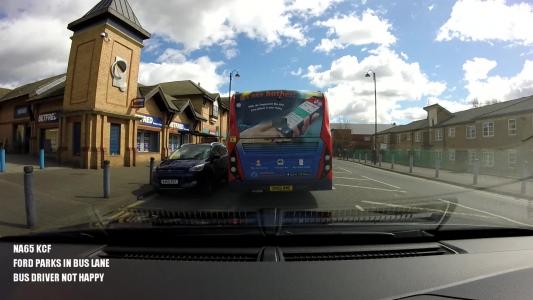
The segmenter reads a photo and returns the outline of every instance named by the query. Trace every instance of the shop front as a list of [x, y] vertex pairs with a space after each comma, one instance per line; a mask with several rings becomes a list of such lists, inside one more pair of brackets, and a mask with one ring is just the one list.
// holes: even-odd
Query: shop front
[[45, 156], [52, 158], [57, 158], [58, 151], [59, 147], [59, 140], [60, 136], [59, 127], [59, 112], [54, 111], [52, 112], [48, 112], [42, 113], [37, 116], [37, 127], [38, 133], [39, 149], [44, 149]]
[[136, 162], [139, 163], [150, 161], [150, 157], [154, 157], [155, 159], [159, 159], [161, 155], [161, 140], [163, 133], [163, 120], [161, 117], [153, 115], [136, 114], [136, 118], [137, 117], [141, 118], [137, 129], [137, 133]]
[[8, 148], [15, 153], [22, 154], [28, 154], [30, 151], [30, 143], [32, 131], [31, 132], [30, 117], [31, 113], [30, 110], [30, 106], [26, 104], [22, 105], [18, 105], [14, 107], [12, 142], [13, 144], [9, 148], [9, 141], [7, 142]]
[[171, 122], [169, 126], [169, 138], [168, 147], [169, 153], [171, 153], [178, 149], [181, 145], [191, 143], [190, 125], [178, 122]]

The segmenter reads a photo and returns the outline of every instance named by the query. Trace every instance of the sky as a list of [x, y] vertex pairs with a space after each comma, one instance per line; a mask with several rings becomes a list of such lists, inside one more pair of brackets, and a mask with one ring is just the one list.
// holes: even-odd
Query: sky
[[[332, 122], [374, 123], [374, 86], [371, 78], [364, 76], [371, 69], [376, 75], [378, 122], [402, 124], [427, 117], [423, 106], [438, 103], [452, 112], [471, 108], [475, 98], [482, 105], [497, 101], [505, 101], [533, 94], [533, 2], [520, 0], [432, 0], [422, 1], [358, 0], [159, 0], [128, 0], [144, 28], [153, 34], [142, 50], [139, 82], [147, 84], [190, 79], [212, 92], [228, 95], [229, 72], [237, 69], [241, 77], [232, 81], [232, 92], [274, 89], [321, 90], [328, 97]], [[36, 80], [66, 72], [72, 32], [66, 29], [68, 23], [80, 17], [99, 1], [93, 0], [1, 0], [0, 8], [0, 87], [13, 88]]]

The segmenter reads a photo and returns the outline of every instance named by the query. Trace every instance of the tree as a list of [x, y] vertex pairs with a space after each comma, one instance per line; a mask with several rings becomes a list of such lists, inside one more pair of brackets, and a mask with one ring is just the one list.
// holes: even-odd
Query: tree
[[473, 98], [470, 103], [471, 103], [473, 108], [475, 108], [479, 107], [479, 103], [480, 105], [478, 98], [476, 97], [477, 98]]

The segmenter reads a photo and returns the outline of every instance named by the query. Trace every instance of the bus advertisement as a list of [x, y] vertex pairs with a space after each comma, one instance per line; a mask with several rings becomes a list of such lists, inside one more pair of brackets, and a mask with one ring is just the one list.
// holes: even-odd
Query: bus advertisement
[[332, 140], [329, 125], [329, 120], [327, 100], [323, 93], [306, 91], [274, 90], [238, 93], [231, 98], [230, 105], [228, 150], [230, 155], [228, 173], [230, 187], [234, 190], [269, 191], [317, 190], [332, 190]]

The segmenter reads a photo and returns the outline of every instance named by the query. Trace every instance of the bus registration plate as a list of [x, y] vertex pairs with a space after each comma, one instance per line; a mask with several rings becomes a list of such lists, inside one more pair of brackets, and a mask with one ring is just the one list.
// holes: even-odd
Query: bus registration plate
[[293, 190], [293, 186], [291, 185], [273, 185], [275, 186], [270, 186], [269, 189], [272, 192], [289, 192]]

